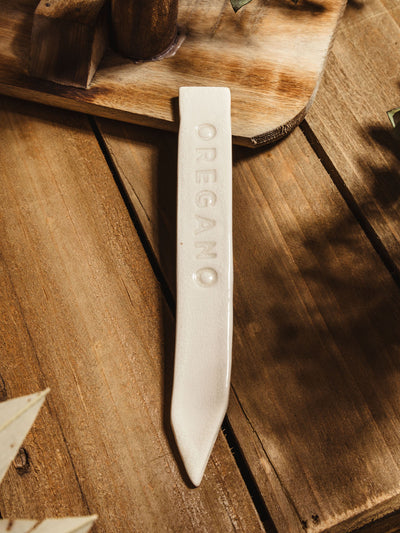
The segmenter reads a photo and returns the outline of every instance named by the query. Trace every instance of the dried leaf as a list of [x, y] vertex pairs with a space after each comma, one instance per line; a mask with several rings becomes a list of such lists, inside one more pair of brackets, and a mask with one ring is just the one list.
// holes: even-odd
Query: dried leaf
[[[5, 401], [0, 403], [0, 484], [13, 459], [16, 457], [27, 434], [33, 424], [49, 390], [49, 389], [41, 392]], [[51, 519], [46, 519], [40, 522], [36, 520], [0, 519], [0, 533], [29, 533], [33, 530], [37, 533], [88, 533], [97, 517], [96, 515], [84, 517], [74, 517]]]
[[[251, 0], [231, 0], [231, 4], [235, 12], [236, 12], [241, 8], [247, 4], [251, 2]], [[296, 5], [298, 2], [298, 0], [292, 0], [292, 2]]]
[[234, 10], [236, 12], [241, 8], [250, 2], [252, 0], [231, 0], [231, 3]]
[[90, 529], [97, 518], [96, 516], [90, 516], [88, 517], [58, 518], [59, 519], [46, 519], [41, 522], [34, 520], [0, 520], [0, 533], [29, 533], [33, 531], [36, 533], [87, 533]]
[[34, 394], [14, 399], [0, 403], [0, 482], [1, 482], [10, 464], [18, 453], [20, 447], [32, 425], [45, 399], [48, 390]]
[[400, 107], [396, 108], [386, 112], [391, 122], [393, 127], [396, 128], [396, 127], [400, 122]]
[[389, 111], [387, 111], [387, 114], [392, 125], [394, 129], [394, 130], [393, 134], [396, 139], [400, 140], [400, 107], [393, 109]]

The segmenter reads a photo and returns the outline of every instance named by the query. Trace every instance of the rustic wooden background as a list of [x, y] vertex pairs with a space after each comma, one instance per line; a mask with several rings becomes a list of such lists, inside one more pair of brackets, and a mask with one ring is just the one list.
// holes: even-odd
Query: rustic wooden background
[[99, 513], [95, 533], [173, 531], [277, 531], [281, 533], [349, 532], [365, 525], [363, 532], [387, 533], [399, 530], [400, 484], [400, 240], [400, 153], [385, 112], [400, 104], [400, 7], [397, 0], [350, 0], [339, 29], [314, 106], [305, 122], [283, 141], [271, 147], [254, 151], [243, 148], [234, 149], [234, 209], [235, 313], [232, 386], [229, 412], [199, 490], [187, 484], [171, 435], [169, 417], [174, 337], [174, 255], [175, 247], [176, 135], [2, 97], [0, 101], [0, 399], [5, 399], [51, 387], [47, 402], [0, 489], [0, 512], [5, 517], [36, 517]]
[[[228, 0], [179, 0], [178, 26], [185, 38], [178, 54], [164, 61], [135, 64], [108, 49], [88, 90], [55, 84], [45, 79], [58, 80], [71, 85], [85, 86], [97, 54], [99, 39], [90, 38], [95, 25], [100, 32], [102, 26], [98, 11], [102, 0], [92, 0], [78, 11], [72, 10], [69, 1], [62, 1], [60, 6], [42, 0], [36, 12], [32, 48], [40, 43], [39, 52], [30, 54], [32, 21], [38, 0], [3, 0], [0, 15], [0, 93], [100, 116], [163, 129], [177, 131], [179, 123], [178, 100], [179, 86], [229, 86], [232, 97], [232, 132], [236, 143], [253, 146], [276, 140], [299, 124], [314, 98], [331, 42], [346, 0], [304, 0], [295, 7], [292, 0], [254, 0], [236, 15]], [[77, 55], [77, 49], [80, 53], [79, 69], [71, 69], [70, 58]], [[31, 69], [41, 80], [28, 75], [29, 63]], [[56, 19], [61, 15], [68, 20], [65, 24]]]

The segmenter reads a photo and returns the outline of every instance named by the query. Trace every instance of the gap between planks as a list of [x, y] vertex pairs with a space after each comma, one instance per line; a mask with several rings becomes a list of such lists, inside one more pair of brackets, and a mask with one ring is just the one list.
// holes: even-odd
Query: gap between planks
[[301, 123], [300, 127], [307, 141], [318, 158], [350, 210], [359, 224], [362, 230], [378, 255], [392, 277], [397, 286], [400, 287], [400, 272], [396, 264], [393, 260], [389, 252], [360, 208], [356, 200], [329, 156], [323, 147], [318, 138], [306, 120]]
[[162, 271], [150, 241], [147, 237], [143, 227], [127, 192], [125, 186], [108, 147], [105, 142], [97, 125], [95, 117], [88, 115], [87, 116], [97, 141], [116, 184], [144, 249], [154, 274], [160, 285], [163, 295], [174, 318], [175, 318], [175, 300], [173, 295]]
[[[387, 249], [360, 208], [357, 202], [335, 166], [306, 119], [299, 126], [309, 144], [316, 155], [352, 213], [355, 217], [361, 228], [392, 277], [396, 284], [400, 288], [400, 272]], [[95, 116], [87, 115], [89, 121], [100, 148], [107, 163], [128, 211], [130, 217], [139, 236], [153, 271], [161, 287], [169, 307], [175, 317], [175, 299], [163, 273], [156, 255], [131, 201], [109, 149], [105, 142], [97, 125]]]
[[228, 415], [226, 415], [222, 425], [222, 430], [234, 459], [237, 465], [241, 475], [245, 483], [251, 498], [258, 513], [261, 521], [267, 533], [278, 533], [269, 512], [260, 490], [248, 464], [235, 433], [230, 423]]

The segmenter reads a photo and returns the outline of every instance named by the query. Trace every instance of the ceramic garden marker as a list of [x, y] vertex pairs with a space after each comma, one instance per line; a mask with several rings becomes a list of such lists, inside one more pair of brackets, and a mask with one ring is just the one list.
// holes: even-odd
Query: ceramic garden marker
[[182, 87], [179, 92], [180, 116], [178, 163], [177, 263], [177, 317], [174, 380], [171, 413], [172, 426], [178, 447], [188, 474], [194, 485], [199, 485], [227, 408], [230, 382], [232, 334], [232, 300], [233, 278], [232, 253], [232, 162], [230, 112], [230, 89], [219, 87]]

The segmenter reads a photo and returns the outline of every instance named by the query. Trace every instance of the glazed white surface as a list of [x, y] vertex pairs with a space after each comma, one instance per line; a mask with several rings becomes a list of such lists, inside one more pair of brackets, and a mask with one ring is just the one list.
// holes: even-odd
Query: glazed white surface
[[179, 134], [178, 169], [177, 260], [177, 316], [174, 381], [171, 414], [173, 431], [187, 472], [194, 485], [199, 485], [227, 408], [230, 382], [232, 337], [232, 302], [233, 280], [232, 237], [232, 145], [230, 118], [230, 89], [219, 87], [182, 87], [180, 91], [180, 110], [181, 120]]

